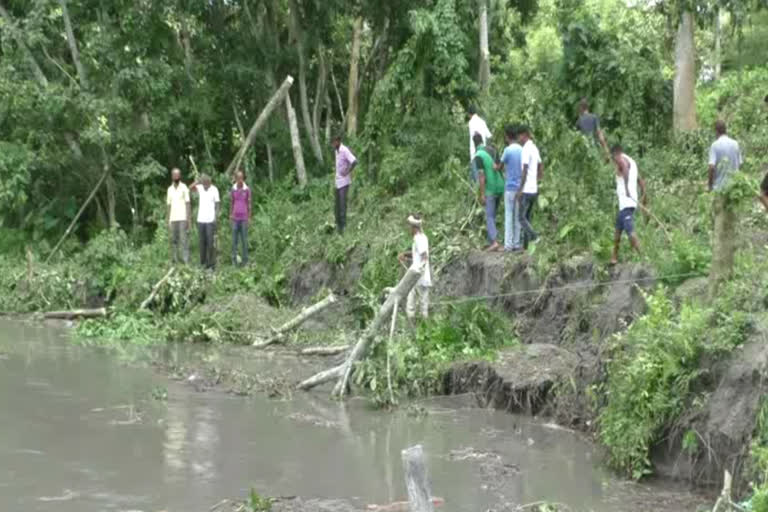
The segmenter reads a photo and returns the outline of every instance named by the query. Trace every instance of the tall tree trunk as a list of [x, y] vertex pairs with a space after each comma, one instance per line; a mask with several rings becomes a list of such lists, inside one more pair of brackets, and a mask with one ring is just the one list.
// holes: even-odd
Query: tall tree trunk
[[322, 47], [318, 49], [318, 73], [315, 98], [313, 105], [313, 118], [312, 116], [313, 131], [319, 140], [321, 117], [325, 100], [324, 100], [326, 91], [327, 77], [327, 71], [324, 53]]
[[304, 187], [307, 181], [306, 172], [296, 116], [296, 114], [291, 102], [290, 95], [287, 95], [285, 99], [293, 152], [296, 166], [297, 177], [300, 187]]
[[358, 120], [358, 91], [359, 71], [360, 51], [362, 35], [363, 21], [362, 17], [358, 17], [354, 20], [353, 31], [353, 36], [349, 70], [347, 113], [346, 118], [347, 123], [346, 130], [347, 135], [353, 137], [357, 134]]
[[675, 49], [674, 109], [673, 125], [676, 132], [695, 130], [697, 127], [695, 100], [696, 68], [695, 61], [694, 18], [692, 11], [684, 11], [681, 15], [678, 26]]
[[71, 20], [69, 16], [67, 5], [67, 0], [58, 0], [61, 8], [70, 51], [80, 83], [82, 90], [88, 90], [88, 83], [86, 73], [81, 61], [77, 43], [72, 26]]
[[0, 15], [4, 18], [11, 29], [14, 38], [17, 44], [24, 54], [33, 73], [36, 79], [43, 89], [48, 87], [48, 81], [46, 77], [26, 43], [17, 30], [13, 26], [13, 19], [2, 4], [0, 4]]
[[718, 6], [716, 14], [715, 25], [715, 43], [714, 58], [715, 62], [714, 69], [715, 79], [719, 80], [721, 75], [722, 61], [722, 29], [721, 25], [722, 21], [722, 8]]
[[480, 89], [483, 94], [487, 94], [490, 84], [490, 58], [488, 32], [488, 0], [479, 0], [479, 33], [480, 55], [479, 82]]
[[300, 103], [304, 125], [316, 160], [321, 163], [323, 162], [323, 156], [322, 151], [317, 134], [313, 128], [312, 120], [309, 108], [307, 86], [307, 68], [304, 37], [303, 30], [301, 26], [301, 14], [296, 0], [291, 0], [290, 4], [293, 34], [296, 41], [296, 45], [299, 63], [299, 85]]
[[333, 111], [332, 104], [329, 92], [326, 91], [326, 115], [325, 122], [326, 120], [325, 129], [325, 139], [324, 141], [326, 145], [330, 144], [332, 135], [332, 121]]

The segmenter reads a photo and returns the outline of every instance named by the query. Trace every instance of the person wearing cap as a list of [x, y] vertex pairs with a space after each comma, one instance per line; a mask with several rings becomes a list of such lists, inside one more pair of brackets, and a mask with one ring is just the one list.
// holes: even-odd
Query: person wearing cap
[[422, 220], [420, 216], [413, 214], [406, 219], [413, 237], [413, 242], [411, 251], [402, 253], [397, 257], [401, 264], [405, 264], [409, 259], [411, 262], [411, 268], [422, 270], [422, 275], [418, 282], [407, 295], [406, 309], [407, 318], [414, 318], [416, 314], [416, 308], [418, 303], [420, 315], [424, 318], [428, 318], [429, 308], [429, 292], [432, 285], [429, 258], [429, 244], [427, 236], [424, 233], [422, 227]]
[[473, 183], [477, 182], [479, 169], [475, 160], [477, 145], [474, 137], [476, 134], [481, 137], [483, 146], [490, 141], [492, 135], [485, 121], [478, 115], [475, 106], [469, 106], [467, 113], [467, 117], [469, 133], [470, 161], [470, 178]]

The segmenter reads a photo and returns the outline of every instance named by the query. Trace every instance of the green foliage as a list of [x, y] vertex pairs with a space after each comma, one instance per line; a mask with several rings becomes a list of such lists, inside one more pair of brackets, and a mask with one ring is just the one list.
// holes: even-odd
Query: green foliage
[[[719, 311], [737, 311], [734, 307], [737, 301], [732, 294], [724, 294], [716, 307], [709, 308], [693, 303], [684, 303], [678, 312], [664, 287], [646, 297], [648, 312], [632, 324], [626, 332], [617, 336], [611, 348], [611, 360], [607, 369], [607, 379], [601, 389], [604, 405], [599, 414], [599, 434], [601, 442], [608, 448], [610, 464], [636, 479], [652, 472], [648, 453], [654, 444], [675, 422], [683, 411], [692, 406], [696, 392], [696, 384], [702, 372], [700, 361], [704, 355], [715, 358], [727, 353], [743, 341], [749, 322], [747, 313], [720, 314]], [[688, 437], [687, 447], [692, 450], [692, 440]]]
[[373, 355], [361, 364], [355, 375], [356, 382], [368, 390], [376, 403], [388, 404], [390, 400], [388, 387], [387, 362], [389, 357], [391, 385], [396, 396], [415, 397], [424, 396], [439, 390], [440, 379], [449, 364], [462, 359], [492, 359], [499, 348], [516, 345], [518, 341], [508, 320], [503, 315], [489, 309], [483, 304], [449, 306], [446, 311], [421, 322], [413, 329], [407, 330], [397, 335], [387, 354], [388, 344], [382, 341], [375, 347]]
[[269, 498], [263, 497], [253, 488], [250, 493], [247, 505], [249, 512], [270, 512], [272, 509], [272, 502]]

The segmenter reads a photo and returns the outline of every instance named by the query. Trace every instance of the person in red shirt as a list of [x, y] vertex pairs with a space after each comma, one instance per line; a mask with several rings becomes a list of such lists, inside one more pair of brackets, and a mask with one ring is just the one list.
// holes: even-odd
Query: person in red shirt
[[230, 219], [232, 223], [232, 262], [235, 267], [238, 263], [238, 243], [242, 244], [242, 254], [240, 265], [245, 266], [248, 262], [248, 225], [251, 214], [251, 191], [244, 181], [244, 175], [242, 171], [238, 171], [235, 176], [236, 181], [231, 191], [230, 214]]

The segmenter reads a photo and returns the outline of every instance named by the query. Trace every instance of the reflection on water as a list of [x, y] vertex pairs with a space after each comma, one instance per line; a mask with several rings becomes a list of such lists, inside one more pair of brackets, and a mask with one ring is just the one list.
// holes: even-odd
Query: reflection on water
[[[405, 494], [400, 457], [402, 448], [418, 443], [425, 444], [434, 494], [446, 498], [445, 510], [474, 512], [509, 503], [525, 503], [544, 499], [568, 503], [576, 510], [690, 510], [694, 499], [684, 493], [617, 482], [595, 466], [592, 447], [570, 433], [550, 428], [525, 418], [468, 407], [456, 409], [456, 401], [431, 400], [426, 418], [410, 418], [403, 411], [392, 414], [369, 410], [360, 399], [344, 404], [327, 401], [324, 395], [299, 394], [290, 402], [273, 402], [261, 397], [246, 399], [214, 393], [197, 393], [184, 383], [170, 383], [146, 369], [124, 366], [114, 356], [69, 344], [58, 330], [2, 321], [0, 333], [0, 511], [90, 512], [107, 510], [202, 511], [226, 497], [242, 497], [253, 487], [268, 494], [351, 499], [361, 506], [403, 499]], [[150, 391], [158, 386], [169, 388], [167, 402], [152, 401]], [[648, 500], [661, 496], [666, 503], [646, 507]]]

